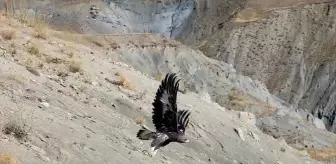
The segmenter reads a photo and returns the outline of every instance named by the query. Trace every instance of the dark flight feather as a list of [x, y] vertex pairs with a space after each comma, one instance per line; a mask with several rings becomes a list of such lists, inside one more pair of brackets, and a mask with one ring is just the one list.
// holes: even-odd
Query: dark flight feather
[[158, 131], [163, 132], [177, 132], [178, 130], [178, 117], [177, 106], [176, 102], [180, 79], [176, 79], [177, 77], [175, 73], [171, 74], [167, 74], [164, 79], [163, 79], [159, 88], [157, 91], [155, 99], [153, 103], [153, 113], [152, 117], [153, 123]]
[[189, 117], [191, 113], [187, 110], [182, 110], [178, 112], [178, 130], [182, 130], [183, 134], [184, 133], [186, 128], [188, 125], [189, 121]]
[[151, 146], [151, 153], [155, 154], [158, 149], [167, 145], [172, 142], [186, 143], [190, 141], [185, 137], [185, 130], [189, 123], [189, 117], [191, 113], [187, 110], [178, 110], [176, 101], [177, 97], [177, 93], [179, 88], [179, 80], [174, 72], [171, 74], [167, 74], [161, 83], [158, 89], [153, 103], [152, 120], [154, 125], [156, 129], [156, 132], [153, 132], [144, 127], [137, 132], [137, 137], [142, 140], [148, 140], [153, 139]]

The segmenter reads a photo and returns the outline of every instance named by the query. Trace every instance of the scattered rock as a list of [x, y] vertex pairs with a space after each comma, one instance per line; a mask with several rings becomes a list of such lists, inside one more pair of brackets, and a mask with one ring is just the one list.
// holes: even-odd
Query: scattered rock
[[280, 152], [285, 152], [287, 150], [283, 147], [282, 146], [280, 150], [282, 151]]
[[90, 83], [94, 86], [97, 86], [98, 84], [98, 83], [94, 81]]
[[251, 125], [255, 125], [256, 123], [256, 119], [254, 114], [253, 113], [245, 112], [239, 112], [238, 115], [239, 119], [243, 122], [247, 123]]
[[234, 130], [242, 140], [246, 140], [245, 139], [243, 135], [243, 132], [241, 128], [234, 128]]
[[250, 130], [249, 134], [255, 141], [259, 142], [260, 140], [259, 136], [253, 132], [251, 131]]
[[39, 106], [39, 108], [46, 108], [50, 107], [50, 104], [46, 102], [41, 102]]
[[316, 117], [314, 117], [313, 120], [313, 125], [317, 128], [322, 129], [326, 129], [324, 122], [320, 119]]
[[68, 86], [62, 81], [60, 83], [61, 86], [66, 87]]
[[77, 85], [73, 84], [71, 84], [70, 87], [76, 91], [80, 90], [79, 89], [79, 87]]

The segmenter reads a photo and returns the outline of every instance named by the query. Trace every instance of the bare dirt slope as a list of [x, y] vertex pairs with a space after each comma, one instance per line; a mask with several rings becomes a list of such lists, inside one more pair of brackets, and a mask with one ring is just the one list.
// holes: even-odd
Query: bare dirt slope
[[[179, 40], [184, 43], [202, 51], [207, 56], [213, 59], [222, 61], [231, 65], [239, 73], [257, 80], [264, 84], [271, 93], [297, 108], [304, 109], [323, 120], [327, 129], [331, 131], [336, 131], [335, 110], [335, 55], [334, 51], [335, 41], [335, 0], [229, 0], [225, 1], [221, 0], [143, 1], [136, 0], [120, 1], [113, 0], [99, 1], [45, 1], [35, 0], [27, 2], [28, 14], [33, 15], [44, 14], [48, 23], [57, 29], [73, 31], [89, 34], [98, 33], [118, 34], [123, 33], [154, 33]], [[93, 4], [99, 8], [94, 19], [90, 13], [90, 8]], [[10, 6], [20, 8], [19, 1], [11, 1]], [[221, 99], [211, 95], [213, 100], [223, 105]]]
[[75, 164], [94, 163], [186, 163], [308, 163], [319, 163], [311, 159], [305, 151], [299, 151], [287, 145], [284, 140], [278, 140], [261, 132], [256, 126], [253, 114], [228, 110], [211, 101], [208, 96], [192, 92], [178, 93], [178, 105], [182, 108], [192, 110], [191, 125], [186, 135], [191, 139], [191, 144], [172, 144], [158, 152], [157, 156], [150, 158], [146, 153], [149, 143], [140, 141], [134, 137], [139, 127], [135, 123], [144, 117], [145, 123], [150, 126], [151, 103], [160, 82], [135, 70], [132, 67], [117, 61], [119, 53], [112, 52], [112, 47], [119, 49], [124, 52], [136, 50], [122, 44], [118, 47], [111, 46], [110, 54], [106, 54], [102, 47], [79, 44], [62, 40], [55, 37], [52, 31], [43, 32], [26, 26], [11, 19], [1, 17], [0, 57], [1, 117], [0, 126], [4, 129], [8, 128], [8, 122], [13, 122], [28, 132], [26, 137], [20, 138], [21, 134], [13, 135], [0, 133], [0, 152], [9, 152], [22, 163], [26, 164], [59, 163], [71, 163]]

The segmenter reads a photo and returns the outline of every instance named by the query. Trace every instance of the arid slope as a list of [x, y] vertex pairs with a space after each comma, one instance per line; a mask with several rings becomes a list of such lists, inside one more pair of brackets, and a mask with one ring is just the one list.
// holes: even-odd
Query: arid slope
[[[102, 45], [92, 40], [85, 40], [86, 37], [81, 38], [82, 44], [76, 43], [76, 37], [46, 29], [42, 31], [38, 28], [27, 27], [16, 20], [1, 17], [0, 55], [1, 73], [0, 83], [1, 90], [0, 101], [2, 105], [0, 124], [3, 130], [9, 127], [7, 123], [12, 122], [27, 131], [27, 136], [19, 134], [15, 129], [11, 131], [15, 135], [0, 133], [0, 152], [9, 152], [22, 163], [28, 164], [57, 163], [71, 163], [75, 164], [96, 163], [182, 163], [277, 163], [319, 163], [311, 159], [305, 151], [299, 151], [289, 146], [282, 139], [278, 140], [261, 132], [256, 126], [253, 114], [228, 110], [211, 101], [206, 94], [197, 94], [193, 92], [178, 93], [178, 104], [180, 108], [192, 110], [191, 124], [187, 133], [192, 143], [186, 144], [172, 144], [158, 152], [157, 156], [150, 158], [146, 153], [150, 143], [138, 140], [135, 135], [139, 127], [136, 122], [142, 122], [151, 127], [150, 119], [152, 99], [160, 82], [147, 76], [127, 65], [118, 61], [119, 52], [131, 52], [137, 49], [125, 44]], [[166, 46], [167, 50], [177, 48]], [[72, 42], [59, 39], [59, 38], [66, 38]]]

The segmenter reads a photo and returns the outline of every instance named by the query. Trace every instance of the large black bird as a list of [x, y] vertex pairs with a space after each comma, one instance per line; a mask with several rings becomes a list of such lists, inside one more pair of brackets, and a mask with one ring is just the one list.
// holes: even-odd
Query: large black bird
[[187, 110], [178, 110], [176, 102], [179, 85], [179, 80], [176, 79], [177, 77], [175, 73], [170, 74], [168, 73], [162, 81], [156, 93], [156, 96], [153, 103], [152, 121], [156, 129], [156, 133], [150, 130], [145, 126], [142, 126], [142, 129], [138, 130], [137, 137], [142, 140], [153, 140], [151, 144], [150, 155], [153, 156], [155, 155], [158, 149], [167, 145], [172, 142], [183, 143], [188, 143], [189, 141], [185, 136], [185, 130], [188, 125], [189, 121], [190, 112]]

